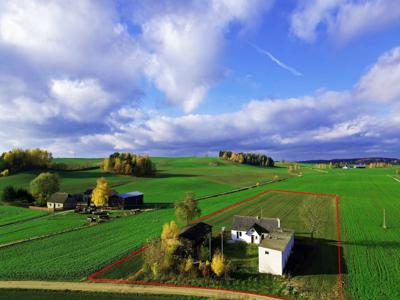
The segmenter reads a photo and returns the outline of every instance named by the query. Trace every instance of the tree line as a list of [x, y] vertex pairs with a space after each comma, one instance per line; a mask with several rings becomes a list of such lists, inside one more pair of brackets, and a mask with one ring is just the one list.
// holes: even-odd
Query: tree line
[[[30, 149], [21, 149], [17, 148], [12, 150], [2, 153], [0, 160], [0, 172], [2, 170], [3, 176], [7, 176], [9, 172], [13, 172], [13, 173], [26, 170], [45, 169], [49, 168], [51, 164], [53, 158], [51, 153], [46, 150], [38, 149], [40, 148]], [[6, 173], [7, 175], [3, 174]]]
[[156, 174], [156, 166], [147, 155], [143, 156], [131, 153], [123, 153], [115, 152], [108, 157], [110, 158], [105, 158], [102, 163], [101, 167], [104, 171], [124, 175], [147, 176]]
[[270, 157], [267, 156], [263, 154], [251, 153], [245, 153], [241, 152], [237, 153], [232, 151], [221, 150], [220, 152], [219, 150], [219, 157], [223, 159], [242, 164], [246, 164], [264, 167], [274, 167], [274, 160]]

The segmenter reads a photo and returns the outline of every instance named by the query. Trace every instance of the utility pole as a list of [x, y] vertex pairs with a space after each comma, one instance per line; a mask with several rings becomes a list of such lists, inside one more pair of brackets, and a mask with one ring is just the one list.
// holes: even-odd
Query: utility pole
[[226, 227], [222, 227], [221, 230], [221, 250], [222, 258], [224, 256], [223, 251], [223, 236], [225, 228]]
[[383, 209], [383, 229], [387, 229], [386, 222], [386, 218], [385, 209]]

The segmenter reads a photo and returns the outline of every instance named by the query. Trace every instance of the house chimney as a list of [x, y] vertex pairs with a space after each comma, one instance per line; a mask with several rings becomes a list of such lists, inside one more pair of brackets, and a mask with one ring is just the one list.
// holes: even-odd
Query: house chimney
[[281, 228], [280, 218], [277, 218], [278, 228]]

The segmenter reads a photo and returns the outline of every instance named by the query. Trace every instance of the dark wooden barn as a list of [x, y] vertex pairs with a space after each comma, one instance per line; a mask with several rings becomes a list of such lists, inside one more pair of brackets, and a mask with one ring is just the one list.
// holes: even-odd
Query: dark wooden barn
[[192, 253], [191, 254], [193, 258], [198, 258], [199, 251], [201, 246], [204, 245], [210, 247], [211, 243], [212, 231], [212, 226], [206, 223], [202, 222], [197, 222], [199, 223], [191, 224], [181, 229], [179, 237], [183, 243], [190, 245]]
[[[139, 207], [144, 205], [143, 204], [144, 194], [140, 192], [136, 191], [127, 193], [123, 194], [119, 194], [114, 201], [118, 202], [115, 204], [121, 209], [131, 209]], [[111, 203], [108, 204], [112, 207]]]

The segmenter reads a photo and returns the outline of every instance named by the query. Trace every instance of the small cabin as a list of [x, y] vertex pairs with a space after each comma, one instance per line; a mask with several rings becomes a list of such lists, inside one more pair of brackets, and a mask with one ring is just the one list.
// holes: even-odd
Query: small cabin
[[60, 210], [64, 210], [75, 209], [78, 200], [76, 196], [66, 193], [58, 192], [51, 195], [47, 202], [47, 208], [52, 211]]

